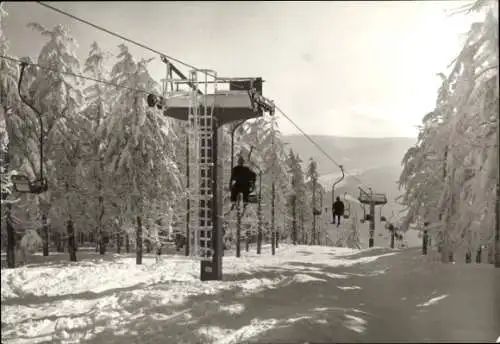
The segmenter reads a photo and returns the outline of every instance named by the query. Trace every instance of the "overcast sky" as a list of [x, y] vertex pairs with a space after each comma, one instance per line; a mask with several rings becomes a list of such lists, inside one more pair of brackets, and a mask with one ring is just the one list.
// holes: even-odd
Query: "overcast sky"
[[[50, 4], [199, 67], [217, 70], [218, 75], [235, 77], [262, 76], [265, 80], [264, 95], [274, 100], [302, 129], [311, 134], [364, 137], [416, 136], [417, 132], [414, 126], [420, 123], [422, 116], [433, 109], [439, 81], [435, 74], [444, 71], [457, 53], [472, 19], [462, 15], [450, 17], [448, 11], [466, 3], [462, 1], [272, 2], [74, 2], [50, 2]], [[32, 21], [51, 27], [61, 23], [68, 26], [79, 44], [78, 55], [84, 58], [92, 41], [97, 41], [104, 50], [116, 52], [116, 47], [121, 41], [32, 2], [7, 2], [4, 7], [9, 14], [6, 20], [6, 34], [11, 43], [11, 55], [36, 57], [45, 41], [38, 33], [25, 26]], [[151, 64], [152, 73], [159, 80], [163, 75], [165, 67], [158, 60]], [[299, 133], [285, 120], [280, 120], [280, 127], [284, 133]], [[155, 56], [147, 51], [129, 46], [137, 58]]]

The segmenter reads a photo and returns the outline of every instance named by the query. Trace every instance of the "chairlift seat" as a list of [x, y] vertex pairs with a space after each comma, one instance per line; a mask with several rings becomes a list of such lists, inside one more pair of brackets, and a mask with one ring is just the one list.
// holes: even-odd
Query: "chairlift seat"
[[250, 193], [248, 197], [248, 202], [250, 203], [254, 203], [252, 204], [258, 203], [258, 196], [254, 193]]
[[12, 175], [11, 179], [14, 185], [14, 188], [19, 192], [25, 193], [40, 194], [48, 190], [48, 184], [45, 178], [41, 179], [37, 179], [31, 182], [26, 176], [22, 175]]
[[385, 194], [380, 193], [366, 194], [360, 191], [360, 193], [358, 199], [360, 203], [364, 204], [369, 205], [373, 202], [376, 205], [383, 205], [387, 204], [387, 198]]

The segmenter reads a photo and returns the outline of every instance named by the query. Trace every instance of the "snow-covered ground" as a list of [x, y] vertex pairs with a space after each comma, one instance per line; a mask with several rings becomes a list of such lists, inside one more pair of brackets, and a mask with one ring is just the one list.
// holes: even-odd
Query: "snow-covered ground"
[[[188, 330], [202, 336], [205, 343], [235, 343], [255, 336], [284, 322], [290, 322], [294, 319], [254, 319], [249, 323], [236, 329], [225, 329], [218, 326], [198, 326], [193, 314], [193, 307], [201, 307], [202, 303], [187, 302], [196, 296], [199, 300], [225, 304], [219, 310], [236, 317], [246, 311], [245, 306], [231, 300], [223, 300], [225, 293], [231, 291], [231, 295], [246, 295], [293, 284], [324, 282], [328, 279], [339, 279], [339, 289], [356, 290], [359, 286], [349, 286], [346, 275], [327, 272], [320, 266], [338, 267], [367, 263], [396, 252], [359, 258], [349, 257], [360, 252], [345, 248], [281, 245], [275, 256], [271, 256], [269, 246], [263, 246], [263, 254], [259, 256], [252, 252], [243, 252], [243, 257], [237, 258], [228, 254], [223, 261], [224, 274], [232, 276], [224, 281], [200, 282], [199, 277], [199, 262], [180, 256], [164, 256], [160, 262], [156, 262], [153, 256], [145, 257], [143, 265], [135, 265], [135, 258], [116, 255], [111, 259], [94, 258], [71, 264], [34, 264], [11, 270], [1, 270], [1, 299], [2, 343], [31, 343], [54, 342], [73, 343], [90, 340], [105, 331], [115, 336], [132, 334], [131, 323], [140, 319], [144, 321], [160, 321], [165, 328], [175, 319], [176, 323], [182, 320]], [[346, 316], [358, 332], [364, 327], [363, 321], [353, 316]], [[273, 271], [272, 278], [258, 276]]]

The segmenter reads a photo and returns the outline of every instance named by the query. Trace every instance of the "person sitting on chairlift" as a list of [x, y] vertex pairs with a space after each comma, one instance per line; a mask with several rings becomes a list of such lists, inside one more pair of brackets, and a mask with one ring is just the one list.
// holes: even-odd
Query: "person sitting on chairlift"
[[335, 216], [337, 219], [337, 227], [341, 226], [340, 225], [341, 218], [344, 214], [345, 208], [344, 204], [340, 199], [337, 195], [335, 203], [333, 205], [333, 224], [335, 224]]
[[256, 174], [249, 168], [244, 165], [244, 158], [239, 155], [237, 166], [233, 167], [231, 174], [231, 199], [232, 205], [231, 210], [233, 210], [237, 203], [238, 199], [238, 195], [241, 193], [243, 197], [243, 203], [245, 208], [249, 200], [249, 194], [254, 190], [255, 186], [256, 178]]

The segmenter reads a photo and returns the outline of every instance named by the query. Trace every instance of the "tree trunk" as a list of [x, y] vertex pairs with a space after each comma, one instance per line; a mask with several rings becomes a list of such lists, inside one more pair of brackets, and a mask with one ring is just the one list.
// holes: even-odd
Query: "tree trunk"
[[305, 235], [304, 220], [304, 216], [303, 211], [301, 211], [300, 218], [300, 223], [301, 237], [300, 244], [305, 244]]
[[472, 253], [469, 249], [466, 253], [465, 258], [465, 263], [468, 264], [472, 263]]
[[494, 248], [495, 243], [493, 242], [488, 245], [488, 254], [487, 256], [488, 260], [488, 264], [495, 264], [495, 246]]
[[257, 254], [261, 254], [262, 250], [263, 230], [262, 206], [261, 183], [261, 179], [259, 182], [259, 195], [257, 213], [258, 218], [257, 239]]
[[275, 190], [275, 183], [273, 179], [271, 189], [272, 187], [271, 202], [271, 251], [272, 255], [275, 255], [276, 243], [276, 233], [275, 208], [276, 193]]
[[105, 255], [107, 247], [106, 236], [107, 238], [107, 233], [101, 228], [100, 232], [99, 241], [99, 254], [101, 255]]
[[121, 232], [118, 230], [116, 233], [116, 253], [119, 254], [121, 253], [121, 247], [122, 243]]
[[453, 253], [451, 245], [451, 238], [449, 237], [449, 233], [443, 233], [442, 247], [441, 252], [441, 262], [444, 263], [449, 263], [453, 261]]
[[79, 248], [79, 243], [81, 241], [77, 238], [79, 238], [80, 232], [78, 231], [76, 231], [74, 235], [75, 237], [75, 241], [74, 248], [75, 252], [78, 252]]
[[96, 227], [96, 239], [94, 243], [95, 245], [95, 252], [97, 253], [99, 252], [100, 242], [101, 242], [100, 239], [100, 231], [98, 227]]
[[475, 258], [476, 263], [480, 264], [481, 262], [482, 264], [482, 245], [479, 245], [479, 246], [476, 252], [476, 260]]
[[64, 244], [61, 237], [61, 233], [58, 231], [54, 233], [54, 242], [56, 246], [56, 250], [59, 254], [60, 253], [64, 252]]
[[16, 243], [15, 230], [12, 224], [12, 214], [11, 216], [12, 209], [12, 205], [8, 204], [6, 208], [7, 210], [6, 224], [7, 240], [7, 268], [15, 268], [15, 255]]
[[297, 196], [293, 195], [292, 206], [292, 239], [293, 245], [297, 245], [297, 239], [298, 235], [297, 231], [296, 204], [296, 197]]
[[42, 226], [43, 246], [43, 256], [49, 256], [49, 229], [47, 223], [47, 216], [46, 214], [42, 214]]
[[70, 261], [75, 262], [77, 261], [76, 251], [75, 244], [75, 236], [73, 222], [70, 217], [67, 222], [67, 226], [68, 244], [68, 249], [69, 257]]
[[250, 231], [246, 231], [246, 233], [245, 248], [246, 252], [249, 252], [250, 240]]
[[316, 244], [316, 217], [315, 213], [316, 201], [316, 178], [313, 178], [312, 183], [312, 189], [313, 187], [312, 194], [312, 212], [313, 216], [312, 223], [311, 244], [314, 245]]
[[[427, 255], [428, 243], [428, 234], [427, 230], [424, 230], [422, 237], [422, 253], [423, 255]], [[391, 235], [391, 248], [393, 248], [393, 239]]]
[[130, 240], [129, 235], [127, 232], [125, 235], [125, 245], [126, 253], [130, 253]]
[[143, 247], [142, 242], [142, 221], [141, 216], [137, 216], [136, 219], [137, 219], [136, 236], [136, 264], [138, 265], [142, 264]]
[[106, 251], [106, 247], [102, 222], [104, 214], [104, 203], [103, 196], [99, 196], [98, 199], [98, 207], [99, 211], [97, 225], [98, 241], [99, 251], [100, 255], [104, 255]]

